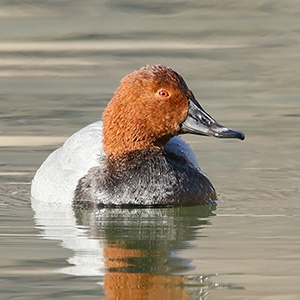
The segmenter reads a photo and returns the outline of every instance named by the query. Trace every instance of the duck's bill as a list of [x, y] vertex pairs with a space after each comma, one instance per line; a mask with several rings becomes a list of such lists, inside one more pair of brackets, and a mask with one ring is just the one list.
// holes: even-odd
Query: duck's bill
[[181, 129], [180, 133], [189, 133], [208, 136], [212, 136], [220, 138], [236, 138], [244, 140], [245, 136], [242, 132], [225, 127], [212, 118], [209, 114], [204, 111], [204, 110], [197, 101], [193, 99], [189, 99], [189, 108], [188, 115], [185, 121], [181, 125]]

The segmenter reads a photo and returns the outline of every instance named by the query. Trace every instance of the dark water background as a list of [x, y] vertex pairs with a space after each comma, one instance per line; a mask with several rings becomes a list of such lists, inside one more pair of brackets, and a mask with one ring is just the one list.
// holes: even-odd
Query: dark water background
[[[9, 0], [0, 3], [0, 299], [250, 299], [300, 299], [300, 244], [299, 240], [300, 212], [299, 186], [300, 168], [300, 2], [296, 0], [198, 1], [66, 1], [51, 1]], [[206, 110], [222, 124], [246, 132], [245, 142], [190, 136], [184, 136], [195, 151], [201, 166], [214, 184], [221, 199], [216, 207], [203, 207], [145, 210], [105, 210], [93, 212], [78, 212], [47, 210], [34, 214], [30, 199], [30, 183], [35, 172], [45, 158], [69, 136], [80, 128], [100, 118], [103, 110], [122, 77], [143, 65], [158, 63], [171, 66], [181, 74]]]

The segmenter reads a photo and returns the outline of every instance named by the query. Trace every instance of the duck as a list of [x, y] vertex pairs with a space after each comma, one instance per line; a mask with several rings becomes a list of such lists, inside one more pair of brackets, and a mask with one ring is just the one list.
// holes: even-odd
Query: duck
[[217, 201], [217, 194], [215, 189], [205, 173], [200, 168], [193, 150], [179, 135], [191, 134], [221, 138], [236, 138], [244, 141], [245, 135], [241, 132], [221, 125], [203, 109], [181, 75], [171, 68], [163, 65], [147, 65], [125, 76], [121, 81], [103, 113], [102, 121], [97, 121], [80, 130], [73, 135], [59, 148], [51, 153], [35, 174], [32, 182], [31, 191], [32, 198], [45, 202], [62, 203], [74, 206], [111, 207], [158, 207], [198, 205]]

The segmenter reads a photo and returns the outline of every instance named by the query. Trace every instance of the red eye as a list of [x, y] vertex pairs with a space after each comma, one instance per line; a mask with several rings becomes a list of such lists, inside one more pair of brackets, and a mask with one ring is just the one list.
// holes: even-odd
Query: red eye
[[160, 90], [159, 93], [160, 96], [165, 97], [165, 98], [169, 96], [169, 95], [168, 91], [164, 90]]

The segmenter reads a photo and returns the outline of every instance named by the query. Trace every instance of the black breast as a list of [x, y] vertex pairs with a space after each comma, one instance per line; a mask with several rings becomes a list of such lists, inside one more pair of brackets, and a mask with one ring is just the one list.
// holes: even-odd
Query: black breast
[[74, 200], [74, 204], [86, 205], [109, 206], [177, 206], [203, 204], [209, 201], [217, 200], [216, 193], [209, 179], [189, 162], [183, 158], [178, 156], [167, 154], [162, 150], [156, 149], [149, 149], [133, 152], [118, 158], [107, 158], [101, 161], [98, 167], [94, 167], [89, 170], [88, 174], [79, 180], [75, 193]]

